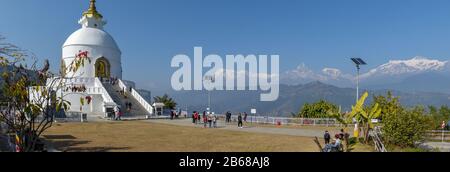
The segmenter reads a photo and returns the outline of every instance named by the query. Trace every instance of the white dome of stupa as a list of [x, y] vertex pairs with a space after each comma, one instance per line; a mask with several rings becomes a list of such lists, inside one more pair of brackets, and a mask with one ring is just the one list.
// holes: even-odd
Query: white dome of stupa
[[85, 27], [87, 28], [82, 28], [71, 34], [65, 42], [63, 46], [64, 47], [75, 45], [79, 46], [82, 45], [98, 46], [100, 47], [111, 48], [111, 49], [120, 51], [120, 50], [112, 36], [106, 32], [100, 29]]

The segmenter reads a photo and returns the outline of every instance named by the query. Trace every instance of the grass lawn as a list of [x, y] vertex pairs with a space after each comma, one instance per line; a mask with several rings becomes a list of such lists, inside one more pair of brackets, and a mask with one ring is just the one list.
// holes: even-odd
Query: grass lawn
[[311, 138], [282, 135], [262, 134], [232, 131], [217, 129], [208, 129], [161, 124], [139, 121], [131, 122], [87, 123], [62, 123], [56, 124], [43, 135], [53, 146], [60, 150], [72, 152], [101, 151], [99, 152], [122, 152], [126, 151], [139, 152], [234, 152], [318, 152], [317, 147]]

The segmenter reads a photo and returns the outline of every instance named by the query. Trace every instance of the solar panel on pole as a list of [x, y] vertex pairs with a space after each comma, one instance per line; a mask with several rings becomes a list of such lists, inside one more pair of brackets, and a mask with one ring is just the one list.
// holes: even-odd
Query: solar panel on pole
[[361, 65], [365, 65], [368, 64], [361, 59], [362, 58], [357, 58], [357, 60], [360, 64]]
[[360, 67], [362, 65], [367, 65], [367, 63], [363, 60], [360, 58], [351, 58], [352, 61], [356, 64], [357, 70], [357, 81], [356, 96], [356, 102], [358, 102], [359, 96], [359, 83]]
[[355, 58], [351, 58], [352, 61], [357, 65], [359, 65], [359, 61]]
[[351, 58], [352, 61], [357, 65], [366, 65], [367, 63], [363, 60], [360, 58]]

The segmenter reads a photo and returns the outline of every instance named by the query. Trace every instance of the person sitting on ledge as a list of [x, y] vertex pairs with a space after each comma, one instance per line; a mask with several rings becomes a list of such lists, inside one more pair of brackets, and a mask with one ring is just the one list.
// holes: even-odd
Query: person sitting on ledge
[[342, 139], [341, 141], [340, 136], [341, 135], [337, 134], [336, 133], [335, 138], [331, 144], [327, 144], [324, 149], [324, 152], [343, 152], [341, 151], [342, 143]]

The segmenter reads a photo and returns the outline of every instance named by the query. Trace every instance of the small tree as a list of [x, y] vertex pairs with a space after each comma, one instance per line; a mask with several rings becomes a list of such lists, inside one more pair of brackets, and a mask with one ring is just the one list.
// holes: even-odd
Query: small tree
[[35, 151], [37, 142], [42, 133], [51, 127], [54, 121], [56, 114], [69, 109], [70, 103], [62, 97], [58, 97], [56, 93], [65, 87], [64, 79], [72, 78], [66, 75], [69, 72], [75, 73], [80, 67], [84, 65], [86, 60], [90, 62], [87, 56], [88, 52], [81, 52], [77, 54], [75, 59], [61, 76], [56, 76], [49, 71], [50, 67], [48, 60], [46, 60], [42, 68], [37, 67], [37, 61], [34, 56], [30, 55], [26, 52], [11, 44], [1, 42], [5, 39], [0, 36], [0, 59], [1, 77], [3, 81], [2, 89], [3, 99], [8, 102], [0, 113], [0, 121], [6, 124], [11, 132], [14, 132], [16, 136], [16, 147], [17, 151], [28, 152]]
[[391, 91], [388, 91], [386, 96], [378, 95], [379, 96], [374, 96], [373, 99], [372, 107], [376, 106], [374, 105], [378, 103], [381, 110], [381, 113], [379, 118], [382, 119], [383, 117], [384, 116], [392, 114], [395, 114], [401, 111], [402, 111], [403, 108], [399, 101], [399, 97], [394, 97]]
[[357, 122], [359, 127], [363, 126], [362, 129], [363, 129], [364, 139], [365, 143], [368, 143], [369, 139], [369, 132], [374, 126], [372, 122], [372, 119], [376, 119], [380, 117], [381, 111], [381, 109], [377, 103], [370, 109], [364, 108], [364, 104], [368, 96], [368, 92], [365, 92], [362, 96], [358, 101], [355, 106], [352, 106], [352, 111], [349, 116], [350, 120], [354, 118]]

